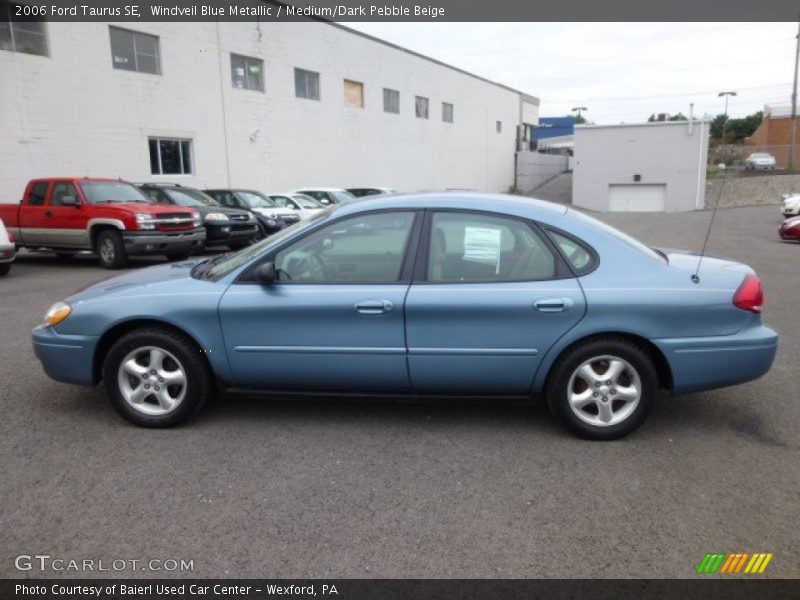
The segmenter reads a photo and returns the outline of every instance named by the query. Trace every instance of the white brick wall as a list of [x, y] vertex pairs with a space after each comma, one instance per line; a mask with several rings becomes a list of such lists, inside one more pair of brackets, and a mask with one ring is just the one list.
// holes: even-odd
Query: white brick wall
[[[151, 136], [186, 137], [194, 140], [194, 175], [161, 177], [200, 187], [234, 186], [276, 191], [306, 185], [352, 186], [381, 185], [404, 190], [453, 187], [503, 192], [512, 186], [516, 128], [522, 112], [518, 93], [330, 25], [319, 23], [256, 24], [248, 23], [154, 23], [118, 24], [123, 27], [160, 36], [161, 76], [112, 69], [108, 23], [48, 23], [49, 58], [0, 50], [0, 202], [17, 202], [28, 178], [59, 175], [117, 176], [134, 181], [159, 180], [150, 173], [147, 139]], [[232, 88], [230, 52], [264, 59], [265, 93]], [[296, 66], [321, 73], [321, 102], [295, 98], [294, 70]], [[347, 108], [343, 99], [343, 78], [364, 82], [365, 109]], [[400, 90], [400, 115], [383, 113], [383, 87]], [[414, 95], [430, 98], [430, 119], [419, 119], [414, 116]], [[454, 104], [454, 124], [441, 122], [441, 102]], [[502, 133], [496, 133], [495, 121], [503, 121]]]

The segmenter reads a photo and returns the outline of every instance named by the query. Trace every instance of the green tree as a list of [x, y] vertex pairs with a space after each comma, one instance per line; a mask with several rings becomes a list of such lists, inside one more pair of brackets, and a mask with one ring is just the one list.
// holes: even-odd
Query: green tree
[[[717, 143], [740, 143], [746, 138], [752, 135], [761, 123], [763, 116], [762, 110], [756, 112], [741, 118], [732, 119], [728, 117], [727, 120], [724, 114], [717, 115], [712, 121], [711, 126], [711, 136]], [[722, 140], [722, 134], [723, 124], [725, 124], [725, 140]]]

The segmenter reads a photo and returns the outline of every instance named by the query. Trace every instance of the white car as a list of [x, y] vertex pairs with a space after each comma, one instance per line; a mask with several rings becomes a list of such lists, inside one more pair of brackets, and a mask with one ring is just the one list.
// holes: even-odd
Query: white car
[[776, 160], [774, 156], [768, 153], [753, 153], [746, 158], [745, 163], [745, 168], [748, 170], [754, 170], [765, 169], [774, 170], [776, 167]]
[[325, 209], [325, 206], [311, 197], [302, 194], [290, 193], [269, 193], [268, 195], [275, 205], [284, 211], [289, 211], [299, 216], [302, 221], [309, 218], [321, 210]]
[[2, 220], [0, 220], [0, 276], [4, 276], [8, 274], [11, 268], [11, 265], [15, 258], [16, 250], [14, 240], [7, 231]]
[[324, 187], [308, 187], [304, 188], [296, 189], [291, 192], [309, 196], [326, 206], [338, 204], [346, 204], [357, 200], [357, 198], [344, 189]]
[[800, 215], [800, 193], [796, 194], [784, 194], [781, 207], [781, 211], [784, 217], [790, 217]]

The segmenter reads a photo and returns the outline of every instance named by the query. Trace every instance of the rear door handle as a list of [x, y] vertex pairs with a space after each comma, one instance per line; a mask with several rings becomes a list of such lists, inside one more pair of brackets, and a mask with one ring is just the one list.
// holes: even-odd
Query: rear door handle
[[567, 298], [544, 298], [534, 302], [533, 307], [537, 311], [546, 313], [563, 312], [573, 305], [572, 299]]
[[360, 302], [355, 305], [355, 310], [362, 314], [384, 314], [390, 312], [393, 308], [393, 303], [388, 300], [368, 300]]

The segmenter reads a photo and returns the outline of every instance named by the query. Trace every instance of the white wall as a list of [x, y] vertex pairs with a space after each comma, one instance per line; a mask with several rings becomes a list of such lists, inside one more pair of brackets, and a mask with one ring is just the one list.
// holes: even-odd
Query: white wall
[[[160, 178], [201, 187], [237, 186], [276, 191], [303, 185], [381, 185], [409, 191], [424, 188], [461, 187], [503, 192], [513, 185], [515, 133], [522, 112], [519, 93], [325, 23], [139, 23], [119, 26], [160, 36], [161, 76], [112, 69], [108, 23], [47, 23], [50, 57], [0, 51], [0, 202], [17, 202], [28, 178], [59, 175], [117, 176], [134, 181], [159, 180], [150, 173], [147, 139], [152, 136], [192, 138], [194, 150], [194, 175]], [[234, 89], [231, 83], [230, 52], [264, 59], [265, 92]], [[321, 102], [295, 98], [294, 67], [320, 72]], [[343, 78], [364, 82], [365, 109], [348, 108], [344, 105]], [[400, 90], [400, 115], [383, 112], [383, 87]], [[414, 95], [430, 98], [430, 119], [419, 119], [414, 116]], [[441, 102], [454, 104], [454, 124], [441, 122]], [[497, 120], [502, 121], [502, 133], [495, 133]]]
[[608, 211], [609, 186], [616, 184], [634, 184], [634, 175], [641, 174], [641, 184], [666, 184], [665, 212], [702, 209], [704, 204], [709, 127], [709, 121], [697, 121], [690, 126], [687, 122], [664, 122], [630, 125], [606, 126], [576, 126], [575, 131], [573, 190], [573, 204], [597, 211]]
[[547, 154], [529, 151], [517, 152], [517, 169], [516, 186], [518, 191], [522, 193], [530, 193], [545, 182], [568, 169], [569, 157], [565, 155]]

